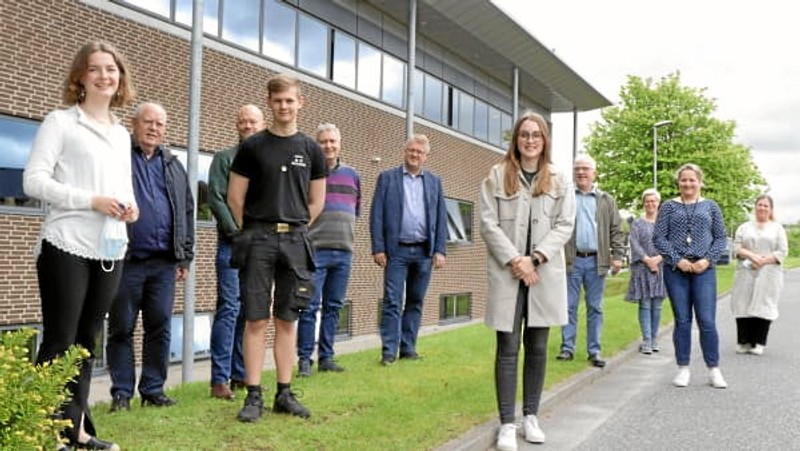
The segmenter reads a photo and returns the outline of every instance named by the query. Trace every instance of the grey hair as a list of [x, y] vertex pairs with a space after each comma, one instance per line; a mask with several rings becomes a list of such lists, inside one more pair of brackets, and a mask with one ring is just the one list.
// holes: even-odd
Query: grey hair
[[134, 111], [133, 118], [138, 119], [146, 108], [153, 107], [159, 110], [164, 113], [165, 121], [167, 118], [167, 113], [165, 108], [160, 103], [147, 101], [149, 102], [143, 102], [137, 105]]
[[341, 132], [335, 124], [331, 123], [320, 123], [316, 129], [315, 136], [319, 136], [323, 132], [334, 132], [341, 140]]
[[596, 161], [587, 153], [580, 153], [574, 158], [573, 167], [579, 163], [585, 163], [592, 169], [596, 169]]
[[656, 189], [652, 188], [647, 188], [643, 193], [641, 198], [642, 204], [643, 206], [645, 202], [645, 201], [648, 196], [655, 196], [660, 203], [661, 199], [661, 195]]
[[416, 143], [422, 145], [427, 155], [430, 151], [430, 143], [429, 139], [426, 135], [422, 134], [415, 134], [407, 140], [405, 147], [407, 147], [411, 143]]

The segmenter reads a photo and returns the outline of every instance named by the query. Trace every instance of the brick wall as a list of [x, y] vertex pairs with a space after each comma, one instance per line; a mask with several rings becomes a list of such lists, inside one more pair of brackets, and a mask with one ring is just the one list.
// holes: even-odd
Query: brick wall
[[[171, 145], [187, 146], [188, 106], [189, 42], [72, 1], [3, 2], [0, 13], [4, 33], [0, 34], [0, 113], [40, 119], [50, 110], [60, 107], [60, 86], [74, 52], [86, 41], [99, 38], [113, 42], [129, 58], [139, 101], [149, 100], [161, 102], [169, 113], [167, 140]], [[343, 144], [342, 159], [360, 171], [364, 193], [363, 217], [358, 221], [354, 264], [348, 295], [352, 303], [352, 332], [356, 335], [377, 332], [378, 299], [382, 296], [382, 272], [373, 264], [370, 252], [368, 214], [378, 172], [401, 164], [406, 119], [312, 85], [303, 85], [306, 103], [301, 113], [300, 129], [310, 134], [319, 122], [334, 122], [342, 130]], [[426, 168], [442, 176], [446, 196], [474, 203], [473, 244], [448, 247], [447, 268], [435, 273], [427, 296], [423, 324], [435, 324], [438, 320], [438, 302], [440, 294], [470, 292], [473, 296], [473, 317], [483, 317], [486, 296], [485, 273], [486, 249], [478, 235], [478, 197], [480, 181], [500, 156], [485, 149], [428, 127], [417, 125], [417, 131], [429, 135], [432, 148]], [[241, 104], [252, 103], [264, 106], [266, 83], [272, 73], [262, 67], [207, 48], [203, 57], [201, 137], [200, 145], [203, 150], [223, 149], [235, 142], [234, 113]], [[0, 214], [0, 325], [39, 321], [38, 293], [31, 254], [41, 217]], [[215, 303], [214, 257], [216, 241], [214, 228], [199, 228], [197, 244], [197, 311], [210, 311]], [[133, 107], [116, 111], [128, 123]], [[176, 314], [182, 311], [182, 295], [177, 293]]]

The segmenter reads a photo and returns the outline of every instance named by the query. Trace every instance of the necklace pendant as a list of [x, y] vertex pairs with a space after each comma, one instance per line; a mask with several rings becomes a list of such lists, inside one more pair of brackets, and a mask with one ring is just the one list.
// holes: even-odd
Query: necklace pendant
[[687, 235], [686, 241], [687, 245], [691, 245], [692, 241], [691, 235]]

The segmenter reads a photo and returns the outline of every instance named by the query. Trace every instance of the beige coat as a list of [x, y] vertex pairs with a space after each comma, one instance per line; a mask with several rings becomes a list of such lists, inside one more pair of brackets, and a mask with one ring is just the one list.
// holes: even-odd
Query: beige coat
[[482, 184], [481, 195], [481, 235], [489, 250], [488, 267], [486, 325], [496, 330], [510, 333], [513, 329], [514, 316], [520, 281], [514, 278], [508, 263], [517, 256], [524, 255], [529, 223], [531, 228], [531, 255], [534, 250], [544, 255], [548, 261], [538, 267], [540, 280], [529, 289], [527, 308], [530, 327], [560, 326], [567, 323], [567, 281], [565, 260], [563, 248], [572, 235], [575, 217], [575, 201], [574, 186], [570, 177], [555, 169], [551, 169], [553, 184], [552, 191], [534, 198], [531, 188], [520, 173], [520, 191], [508, 197], [503, 190], [503, 163], [494, 166]]

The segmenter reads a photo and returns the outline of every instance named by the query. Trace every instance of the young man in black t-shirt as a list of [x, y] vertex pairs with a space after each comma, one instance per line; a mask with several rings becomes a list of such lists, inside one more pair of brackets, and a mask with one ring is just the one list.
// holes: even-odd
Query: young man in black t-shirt
[[263, 401], [260, 382], [264, 361], [265, 341], [268, 319], [274, 314], [275, 337], [273, 349], [277, 376], [277, 390], [273, 406], [273, 411], [308, 418], [311, 412], [298, 402], [290, 388], [296, 341], [295, 323], [301, 311], [307, 307], [313, 292], [313, 251], [307, 235], [307, 226], [316, 219], [324, 206], [327, 170], [324, 155], [315, 141], [297, 130], [297, 115], [303, 103], [299, 82], [295, 78], [285, 75], [277, 75], [268, 81], [268, 105], [273, 114], [273, 123], [267, 130], [257, 133], [244, 141], [231, 166], [227, 200], [235, 220], [242, 232], [235, 242], [233, 251], [240, 267], [240, 284], [246, 323], [244, 335], [244, 358], [248, 393], [237, 419], [248, 422], [259, 421], [263, 411]]

